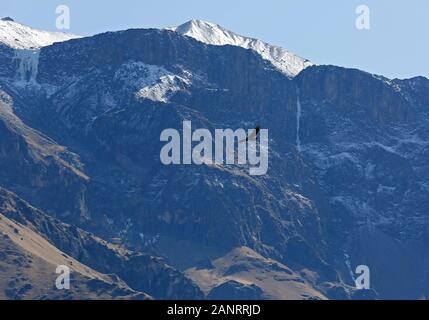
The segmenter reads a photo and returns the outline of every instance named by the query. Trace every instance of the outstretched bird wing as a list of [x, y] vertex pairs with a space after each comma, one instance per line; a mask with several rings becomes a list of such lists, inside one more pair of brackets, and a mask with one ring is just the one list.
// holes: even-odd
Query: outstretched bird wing
[[242, 142], [246, 142], [250, 140], [256, 140], [257, 137], [260, 131], [260, 127], [256, 127], [247, 138], [240, 141], [240, 143]]

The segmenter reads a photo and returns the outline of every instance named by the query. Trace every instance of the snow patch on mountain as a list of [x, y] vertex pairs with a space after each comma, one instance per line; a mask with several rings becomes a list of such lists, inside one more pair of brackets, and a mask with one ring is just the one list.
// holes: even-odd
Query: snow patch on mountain
[[175, 93], [181, 90], [180, 84], [183, 79], [174, 75], [166, 74], [159, 78], [159, 79], [156, 83], [146, 86], [138, 91], [136, 95], [141, 98], [145, 98], [154, 101], [167, 102], [170, 97]]
[[293, 54], [286, 49], [268, 44], [260, 40], [242, 36], [228, 30], [227, 30], [216, 24], [199, 20], [192, 20], [177, 27], [171, 27], [167, 29], [195, 39], [204, 43], [214, 45], [232, 45], [254, 50], [261, 55], [263, 59], [269, 61], [280, 71], [288, 77], [294, 77], [304, 69], [313, 64], [309, 61]]
[[142, 98], [167, 103], [171, 97], [177, 92], [184, 90], [192, 84], [193, 76], [190, 72], [183, 71], [179, 74], [171, 72], [160, 66], [146, 64], [141, 62], [130, 61], [122, 65], [117, 71], [115, 75], [115, 80], [121, 81], [126, 86], [135, 91], [136, 98]]
[[35, 49], [50, 45], [56, 42], [61, 42], [80, 37], [80, 36], [68, 33], [58, 32], [51, 32], [34, 29], [16, 22], [9, 18], [4, 18], [0, 20], [0, 44], [3, 44], [14, 49], [22, 49], [26, 50]]
[[302, 151], [301, 150], [300, 130], [300, 124], [302, 113], [299, 89], [297, 89], [297, 102], [296, 121], [296, 144], [298, 152]]

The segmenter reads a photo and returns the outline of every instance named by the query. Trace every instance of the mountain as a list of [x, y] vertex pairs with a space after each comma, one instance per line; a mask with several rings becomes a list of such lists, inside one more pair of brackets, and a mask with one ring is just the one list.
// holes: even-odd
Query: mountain
[[265, 258], [249, 248], [243, 247], [239, 247], [234, 249], [226, 255], [204, 265], [193, 267], [185, 272], [192, 279], [208, 294], [208, 298], [213, 299], [221, 299], [226, 296], [230, 298], [239, 300], [244, 299], [264, 299], [287, 300], [314, 299], [313, 300], [327, 299], [325, 296], [313, 288], [298, 274], [294, 273], [290, 268], [276, 261]]
[[[0, 287], [4, 290], [0, 291], [0, 299], [11, 299], [15, 300], [30, 299], [116, 299], [150, 299], [148, 295], [135, 292], [122, 282], [113, 277], [101, 274], [82, 264], [51, 245], [48, 241], [32, 230], [0, 214], [0, 230], [2, 238], [0, 245], [2, 258], [0, 264], [2, 271], [0, 278]], [[70, 291], [57, 291], [54, 285], [58, 274], [54, 273], [59, 265], [64, 265], [70, 267], [73, 285]]]
[[[18, 299], [150, 299], [170, 299], [189, 298], [194, 299], [202, 297], [198, 289], [184, 277], [159, 258], [127, 250], [117, 245], [109, 243], [91, 234], [73, 226], [65, 224], [43, 213], [5, 189], [0, 188], [0, 225], [2, 253], [2, 270], [8, 271], [1, 274], [0, 285], [7, 298]], [[58, 275], [54, 272], [59, 265], [69, 266], [71, 270], [71, 292], [52, 289], [44, 293], [44, 288], [52, 288]], [[144, 291], [150, 292], [149, 296]]]
[[[429, 80], [422, 77], [404, 80], [390, 79], [358, 70], [331, 66], [310, 65], [292, 74], [256, 50], [242, 47], [243, 37], [233, 43], [205, 43], [210, 39], [220, 39], [219, 26], [207, 30], [206, 23], [193, 21], [173, 30], [133, 29], [68, 40], [43, 47], [31, 57], [7, 46], [0, 47], [0, 184], [8, 198], [20, 199], [21, 209], [9, 210], [10, 205], [1, 206], [0, 214], [14, 223], [24, 223], [13, 212], [31, 212], [25, 216], [33, 232], [67, 255], [96, 272], [100, 278], [114, 273], [127, 295], [149, 296], [156, 299], [229, 299], [359, 299], [363, 298], [414, 299], [427, 297], [427, 267], [428, 195]], [[183, 120], [192, 120], [192, 128], [221, 129], [253, 128], [258, 125], [269, 130], [269, 167], [266, 175], [251, 176], [247, 165], [163, 165], [160, 160], [161, 132], [170, 127], [182, 132]], [[355, 268], [360, 265], [369, 266], [371, 285], [369, 290], [357, 290]], [[181, 33], [205, 29], [203, 41]], [[225, 38], [236, 39], [227, 32]]]
[[34, 29], [28, 26], [16, 22], [11, 18], [7, 17], [0, 20], [0, 43], [14, 49], [38, 49], [42, 47], [50, 45], [56, 42], [66, 41], [74, 38], [78, 38], [79, 36], [67, 33], [59, 32], [51, 32]]
[[34, 80], [37, 73], [40, 48], [51, 45], [54, 43], [65, 41], [72, 39], [80, 38], [80, 36], [72, 34], [60, 32], [51, 32], [34, 29], [28, 26], [16, 22], [10, 17], [0, 19], [0, 63], [2, 66], [0, 76], [13, 77], [25, 85], [28, 80]]
[[260, 54], [263, 59], [269, 61], [282, 73], [289, 77], [293, 77], [307, 67], [313, 64], [307, 60], [297, 56], [291, 53], [287, 50], [280, 47], [268, 44], [260, 40], [241, 36], [235, 33], [225, 29], [216, 24], [200, 20], [191, 20], [177, 27], [167, 28], [168, 29], [193, 38], [204, 43], [214, 45], [231, 45], [253, 50], [259, 54]]

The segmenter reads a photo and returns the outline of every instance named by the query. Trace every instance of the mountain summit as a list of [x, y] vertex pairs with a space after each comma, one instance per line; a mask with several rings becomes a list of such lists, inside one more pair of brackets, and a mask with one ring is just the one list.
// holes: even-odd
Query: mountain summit
[[204, 43], [214, 45], [232, 45], [254, 50], [261, 55], [263, 59], [269, 61], [280, 71], [288, 77], [294, 77], [305, 68], [313, 64], [309, 61], [298, 56], [281, 47], [270, 45], [260, 40], [239, 35], [216, 24], [200, 20], [191, 20], [177, 27], [172, 27], [168, 29], [193, 38]]
[[3, 44], [14, 49], [36, 49], [50, 45], [56, 42], [60, 42], [81, 37], [73, 34], [60, 32], [51, 32], [34, 29], [28, 26], [15, 22], [11, 17], [5, 17], [0, 20], [0, 44]]

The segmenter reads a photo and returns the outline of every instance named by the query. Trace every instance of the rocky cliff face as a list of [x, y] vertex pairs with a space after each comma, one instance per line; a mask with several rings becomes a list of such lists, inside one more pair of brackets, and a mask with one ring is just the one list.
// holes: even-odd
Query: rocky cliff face
[[[13, 98], [4, 91], [0, 89], [0, 132], [1, 136], [0, 145], [0, 156], [2, 165], [0, 169], [0, 174], [3, 187], [10, 188], [14, 190], [37, 206], [42, 206], [52, 214], [60, 213], [64, 218], [73, 213], [79, 221], [89, 219], [85, 200], [86, 188], [89, 178], [82, 170], [82, 166], [79, 157], [40, 132], [28, 126], [15, 114]], [[48, 203], [47, 207], [42, 205]]]
[[[312, 293], [305, 297], [350, 298], [360, 297], [354, 288], [354, 268], [362, 263], [370, 266], [373, 287], [367, 297], [402, 298], [426, 297], [425, 283], [428, 188], [427, 182], [428, 124], [428, 79], [391, 80], [357, 70], [328, 66], [310, 66], [294, 78], [289, 78], [256, 52], [235, 46], [212, 46], [169, 30], [135, 29], [57, 43], [40, 49], [36, 75], [18, 80], [19, 65], [0, 66], [2, 98], [0, 154], [0, 184], [49, 214], [107, 239], [113, 239], [135, 250], [163, 256], [181, 271], [195, 272], [194, 279], [202, 276], [194, 268], [206, 262], [223, 258], [235, 248], [246, 246], [265, 259], [271, 259], [290, 269]], [[251, 128], [258, 124], [270, 130], [269, 172], [261, 177], [249, 176], [246, 166], [163, 166], [159, 160], [160, 134], [166, 127], [181, 130], [182, 120], [191, 120], [194, 128], [221, 129]], [[82, 248], [73, 239], [83, 235], [69, 227], [64, 238], [57, 238], [56, 233], [39, 231], [60, 249], [103, 273], [114, 272], [132, 288], [159, 298], [169, 297], [163, 289], [175, 277], [182, 279], [171, 297], [200, 297], [199, 292], [176, 271], [167, 272], [146, 255], [131, 255], [126, 262], [94, 240]], [[217, 289], [211, 296], [225, 292], [237, 298], [243, 291], [259, 296], [260, 290], [231, 283]], [[140, 273], [150, 274], [153, 279], [139, 280]], [[104, 270], [107, 260], [114, 270]]]

